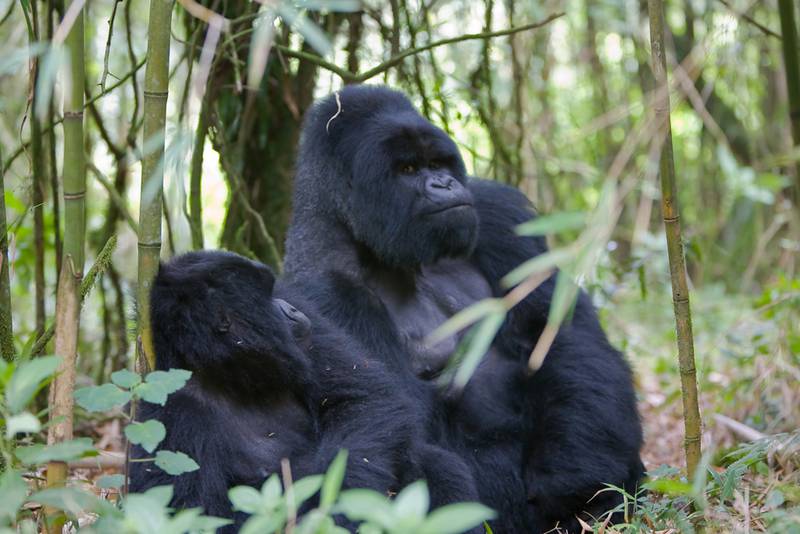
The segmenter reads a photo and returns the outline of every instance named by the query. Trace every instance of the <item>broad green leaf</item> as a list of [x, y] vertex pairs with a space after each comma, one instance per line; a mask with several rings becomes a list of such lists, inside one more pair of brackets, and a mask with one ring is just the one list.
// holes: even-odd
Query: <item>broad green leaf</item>
[[232, 488], [228, 492], [228, 496], [235, 510], [241, 511], [250, 514], [254, 514], [264, 510], [261, 493], [253, 487], [247, 486], [237, 486]]
[[125, 429], [125, 435], [132, 443], [140, 445], [148, 452], [152, 453], [158, 445], [166, 437], [166, 428], [161, 422], [153, 419], [142, 422], [135, 422], [128, 425]]
[[38, 418], [29, 412], [22, 412], [22, 413], [12, 416], [6, 421], [6, 437], [9, 439], [13, 438], [17, 433], [31, 433], [38, 432], [41, 428], [41, 424]]
[[97, 487], [103, 489], [118, 489], [124, 486], [125, 480], [125, 476], [122, 474], [113, 474], [111, 475], [104, 475], [98, 478], [96, 482]]
[[244, 524], [239, 534], [271, 534], [283, 526], [286, 521], [277, 514], [275, 515], [255, 515], [250, 517]]
[[582, 228], [585, 224], [586, 214], [582, 212], [561, 212], [548, 215], [539, 216], [516, 227], [516, 234], [526, 236], [549, 235], [565, 231]]
[[27, 485], [18, 472], [11, 470], [6, 470], [0, 477], [0, 521], [7, 522], [14, 522], [17, 512], [26, 500], [28, 489]]
[[182, 388], [191, 376], [191, 372], [180, 369], [171, 369], [168, 371], [154, 371], [148, 374], [145, 378], [145, 382], [134, 387], [133, 390], [134, 394], [147, 402], [158, 404], [163, 406], [166, 402], [168, 395]]
[[341, 449], [329, 467], [324, 477], [321, 489], [320, 508], [329, 508], [335, 502], [340, 490], [343, 481], [347, 463], [348, 451]]
[[172, 485], [164, 485], [151, 488], [144, 492], [144, 495], [165, 507], [168, 505], [172, 498], [174, 492]]
[[18, 447], [15, 451], [16, 456], [23, 464], [30, 465], [42, 464], [51, 461], [68, 461], [88, 456], [96, 456], [97, 454], [90, 438], [79, 438], [51, 445], [38, 444], [25, 447]]
[[45, 386], [49, 379], [55, 372], [60, 362], [60, 358], [56, 356], [42, 356], [22, 363], [15, 371], [6, 388], [6, 400], [9, 411], [13, 414], [21, 411], [41, 388]]
[[199, 465], [191, 458], [187, 455], [181, 452], [165, 451], [158, 451], [155, 458], [155, 465], [169, 474], [174, 476], [194, 471], [199, 469]]
[[127, 369], [122, 369], [111, 374], [111, 379], [113, 383], [122, 388], [129, 389], [141, 383], [141, 376], [137, 373], [131, 371]]
[[424, 518], [430, 505], [429, 494], [425, 481], [418, 481], [409, 485], [400, 492], [395, 499], [393, 504], [394, 512], [397, 517], [407, 518]]
[[85, 514], [86, 512], [99, 513], [114, 513], [115, 507], [109, 502], [99, 498], [88, 492], [71, 487], [65, 487], [61, 488], [51, 488], [40, 491], [31, 495], [30, 501], [62, 510], [74, 516]]
[[128, 391], [121, 389], [113, 384], [108, 383], [98, 386], [91, 386], [78, 389], [74, 393], [75, 400], [78, 405], [90, 412], [103, 412], [108, 411], [115, 407], [123, 405], [131, 400], [132, 394]]
[[372, 490], [364, 489], [351, 489], [342, 492], [336, 505], [335, 511], [343, 513], [347, 518], [353, 521], [370, 521], [378, 524], [386, 528], [391, 528], [394, 518], [390, 502], [386, 497], [379, 493]]
[[323, 479], [323, 475], [314, 475], [312, 476], [305, 477], [293, 483], [293, 490], [295, 497], [295, 504], [297, 508], [319, 491], [321, 487]]
[[481, 319], [490, 314], [505, 311], [505, 307], [503, 303], [502, 299], [492, 298], [488, 298], [477, 302], [458, 312], [438, 327], [426, 337], [425, 342], [427, 346], [434, 346], [440, 342], [457, 333]]
[[263, 483], [261, 490], [262, 501], [267, 508], [271, 509], [280, 504], [280, 499], [282, 495], [282, 489], [280, 480], [277, 474], [273, 474]]
[[494, 511], [480, 503], [458, 503], [445, 506], [433, 511], [425, 521], [417, 532], [419, 534], [459, 534], [477, 526], [488, 520], [492, 519], [497, 516]]
[[150, 494], [149, 490], [143, 494], [132, 494], [128, 495], [124, 502], [125, 523], [132, 525], [131, 531], [139, 533], [163, 533], [168, 520], [167, 509], [168, 503], [163, 503], [158, 494]]

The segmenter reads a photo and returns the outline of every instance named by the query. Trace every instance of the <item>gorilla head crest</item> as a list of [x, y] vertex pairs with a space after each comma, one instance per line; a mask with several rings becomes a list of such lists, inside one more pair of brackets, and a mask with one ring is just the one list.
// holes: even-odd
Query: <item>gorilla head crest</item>
[[321, 226], [318, 230], [330, 235], [333, 225], [341, 224], [356, 242], [380, 263], [397, 268], [414, 268], [447, 257], [467, 255], [474, 249], [478, 228], [478, 219], [471, 194], [467, 188], [464, 164], [455, 144], [445, 133], [422, 117], [402, 93], [376, 86], [349, 86], [317, 103], [305, 119], [298, 159], [297, 181], [295, 185], [295, 210], [305, 218], [326, 219], [327, 231]]

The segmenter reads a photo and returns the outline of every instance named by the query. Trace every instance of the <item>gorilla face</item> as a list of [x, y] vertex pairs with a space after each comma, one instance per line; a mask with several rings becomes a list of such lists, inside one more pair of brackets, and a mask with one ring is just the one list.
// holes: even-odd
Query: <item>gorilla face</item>
[[294, 365], [299, 369], [306, 367], [307, 359], [304, 349], [310, 338], [310, 320], [286, 301], [272, 297], [275, 277], [268, 267], [234, 254], [216, 251], [202, 251], [185, 254], [161, 266], [151, 292], [151, 318], [159, 368], [178, 367], [193, 371], [201, 378], [219, 383], [221, 375], [236, 375], [230, 382], [250, 381], [266, 377], [277, 386], [292, 379]]
[[365, 246], [381, 262], [391, 267], [406, 268], [432, 263], [443, 257], [467, 255], [473, 250], [476, 241], [478, 221], [471, 194], [467, 189], [464, 164], [453, 141], [442, 131], [424, 119], [401, 93], [374, 86], [350, 86], [320, 102], [308, 115], [298, 160], [300, 183], [298, 205], [304, 205], [305, 189], [330, 192], [328, 197], [319, 199], [319, 203], [334, 205], [338, 220], [344, 223], [356, 241]]

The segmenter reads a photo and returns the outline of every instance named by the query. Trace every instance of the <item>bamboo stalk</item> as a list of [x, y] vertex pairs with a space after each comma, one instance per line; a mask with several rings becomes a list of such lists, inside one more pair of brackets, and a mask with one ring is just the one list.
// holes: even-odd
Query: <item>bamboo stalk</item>
[[205, 96], [201, 103], [201, 108], [195, 135], [195, 140], [190, 167], [191, 171], [189, 203], [189, 220], [191, 232], [193, 249], [199, 250], [204, 248], [204, 240], [202, 224], [202, 179], [203, 153], [209, 122], [209, 104]]
[[[793, 145], [800, 145], [800, 68], [798, 56], [798, 43], [793, 0], [778, 0], [782, 36], [783, 54], [785, 68], [792, 129]], [[796, 198], [800, 200], [800, 164], [796, 163], [796, 177], [797, 185]]]
[[[73, 427], [73, 397], [80, 317], [79, 288], [83, 274], [85, 235], [85, 210], [86, 172], [83, 118], [85, 74], [84, 65], [84, 10], [82, 5], [80, 11], [70, 29], [65, 41], [70, 63], [70, 69], [64, 108], [64, 145], [63, 168], [64, 229], [63, 256], [56, 298], [56, 320], [55, 353], [62, 358], [58, 372], [50, 387], [49, 406], [50, 425], [48, 429], [48, 445], [72, 439]], [[47, 484], [48, 488], [63, 486], [66, 481], [68, 470], [64, 462], [50, 462], [47, 467]], [[66, 518], [62, 512], [48, 513], [48, 530], [52, 533], [60, 533]], [[71, 0], [71, 5], [82, 0]]]
[[137, 308], [138, 312], [138, 339], [144, 361], [152, 370], [155, 366], [155, 355], [153, 351], [150, 324], [149, 295], [152, 281], [158, 269], [161, 247], [162, 202], [164, 141], [169, 74], [170, 30], [173, 0], [151, 0], [148, 28], [148, 42], [144, 94], [144, 119], [143, 130], [145, 143], [160, 139], [157, 147], [147, 153], [142, 161], [142, 172], [139, 223]]
[[0, 259], [0, 349], [3, 359], [10, 362], [16, 356], [13, 341], [13, 327], [10, 294], [10, 280], [8, 260], [8, 247], [7, 224], [4, 196], [4, 174], [0, 167], [0, 248], [2, 252]]
[[652, 62], [656, 85], [654, 112], [663, 142], [660, 153], [660, 176], [662, 188], [662, 213], [665, 225], [676, 326], [685, 433], [684, 444], [688, 477], [693, 477], [701, 456], [701, 421], [699, 409], [691, 316], [685, 259], [681, 234], [670, 119], [670, 108], [664, 37], [665, 26], [662, 0], [648, 0]]

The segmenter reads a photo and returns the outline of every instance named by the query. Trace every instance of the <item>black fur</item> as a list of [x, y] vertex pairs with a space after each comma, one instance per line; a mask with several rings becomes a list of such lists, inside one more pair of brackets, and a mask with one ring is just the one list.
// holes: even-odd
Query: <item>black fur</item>
[[[394, 493], [410, 482], [424, 477], [430, 481], [433, 504], [478, 499], [474, 483], [463, 461], [458, 456], [422, 439], [422, 424], [417, 401], [395, 385], [396, 381], [381, 362], [373, 358], [359, 343], [344, 335], [289, 288], [273, 293], [274, 277], [269, 268], [231, 253], [206, 251], [186, 254], [162, 265], [151, 292], [151, 319], [158, 369], [183, 368], [194, 372], [187, 386], [171, 396], [164, 407], [141, 402], [139, 420], [158, 419], [167, 427], [167, 434], [159, 449], [183, 451], [199, 463], [200, 470], [173, 478], [150, 463], [132, 463], [131, 489], [138, 492], [157, 485], [174, 484], [173, 505], [180, 508], [202, 506], [208, 514], [235, 519], [235, 525], [225, 530], [236, 531], [246, 517], [232, 512], [226, 490], [235, 485], [245, 484], [259, 487], [269, 474], [279, 472], [281, 458], [290, 458], [294, 478], [324, 471], [341, 448], [349, 450], [345, 487], [371, 488], [384, 493]], [[152, 456], [137, 447], [134, 457]]]
[[563, 326], [542, 368], [530, 378], [526, 373], [526, 360], [546, 321], [555, 281], [551, 278], [511, 311], [491, 349], [461, 396], [437, 393], [433, 383], [462, 335], [428, 348], [423, 342], [425, 335], [452, 314], [481, 298], [503, 295], [500, 279], [520, 263], [547, 250], [543, 240], [517, 237], [514, 228], [535, 215], [522, 193], [499, 183], [466, 178], [463, 163], [451, 139], [419, 115], [403, 94], [382, 87], [350, 86], [314, 105], [305, 119], [297, 165], [293, 217], [286, 242], [286, 281], [279, 284], [301, 289], [320, 311], [384, 359], [399, 387], [414, 394], [427, 416], [427, 427], [433, 437], [460, 451], [472, 468], [483, 502], [499, 510], [496, 532], [533, 532], [547, 530], [556, 523], [578, 531], [575, 514], [602, 512], [621, 500], [608, 492], [587, 502], [609, 482], [632, 491], [644, 472], [638, 455], [642, 439], [630, 371], [622, 355], [610, 346], [586, 294], [580, 293], [571, 323]]

